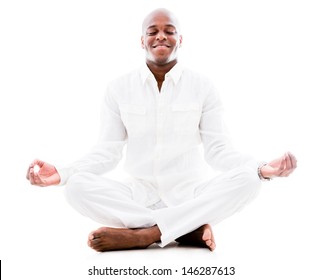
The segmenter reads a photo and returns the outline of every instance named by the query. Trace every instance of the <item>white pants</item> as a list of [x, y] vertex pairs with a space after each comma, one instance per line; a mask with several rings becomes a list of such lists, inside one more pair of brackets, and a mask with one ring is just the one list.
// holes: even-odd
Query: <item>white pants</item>
[[138, 184], [133, 183], [121, 183], [96, 175], [89, 173], [79, 173], [70, 177], [67, 184], [65, 193], [68, 201], [78, 212], [98, 222], [110, 227], [139, 228], [143, 228], [158, 225], [161, 232], [161, 241], [159, 244], [162, 248], [179, 237], [200, 227], [201, 225], [208, 224], [214, 225], [238, 211], [255, 198], [260, 190], [261, 183], [256, 173], [252, 169], [244, 167], [231, 170], [216, 177], [211, 180], [199, 184], [194, 187], [194, 198], [187, 201], [179, 205], [167, 207], [161, 200], [157, 203], [149, 207], [147, 207], [139, 202], [135, 197], [139, 197], [139, 191], [144, 198], [149, 195], [145, 193], [155, 189], [148, 186], [142, 187], [142, 181]]

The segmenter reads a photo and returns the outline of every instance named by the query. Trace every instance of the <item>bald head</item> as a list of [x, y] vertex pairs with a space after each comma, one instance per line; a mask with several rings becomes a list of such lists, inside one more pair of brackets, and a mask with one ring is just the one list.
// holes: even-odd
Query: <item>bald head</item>
[[164, 8], [158, 8], [147, 15], [144, 20], [142, 24], [142, 34], [144, 34], [149, 27], [154, 25], [156, 19], [157, 20], [159, 18], [166, 18], [168, 19], [170, 24], [174, 26], [176, 29], [178, 33], [180, 29], [179, 24], [179, 22], [176, 16], [170, 11]]
[[179, 23], [176, 17], [173, 13], [168, 10], [164, 9], [156, 9], [146, 16], [143, 22], [142, 27], [141, 45], [144, 50], [145, 48], [146, 58], [146, 62], [150, 69], [154, 68], [158, 68], [162, 67], [165, 71], [169, 71], [177, 62], [177, 54], [178, 50], [181, 45], [182, 41], [182, 37], [179, 33], [178, 27]]

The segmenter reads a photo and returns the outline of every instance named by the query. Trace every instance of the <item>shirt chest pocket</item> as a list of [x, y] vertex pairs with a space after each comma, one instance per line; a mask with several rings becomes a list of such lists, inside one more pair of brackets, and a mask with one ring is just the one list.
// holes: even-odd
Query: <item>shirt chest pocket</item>
[[127, 131], [128, 137], [143, 137], [146, 131], [146, 108], [143, 106], [135, 105], [123, 104], [118, 108], [120, 108], [121, 118], [125, 126]]
[[193, 103], [189, 104], [173, 104], [171, 107], [171, 117], [173, 125], [174, 133], [185, 134], [183, 135], [193, 134], [197, 132], [198, 132], [201, 113], [199, 104], [196, 104]]

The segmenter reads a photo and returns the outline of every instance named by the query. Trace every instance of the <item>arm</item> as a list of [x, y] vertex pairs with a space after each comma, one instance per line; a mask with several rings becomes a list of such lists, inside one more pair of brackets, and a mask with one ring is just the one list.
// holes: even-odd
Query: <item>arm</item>
[[[234, 150], [230, 142], [227, 134], [225, 130], [222, 115], [222, 105], [219, 97], [213, 88], [209, 93], [203, 108], [202, 118], [200, 125], [200, 130], [205, 152], [205, 157], [207, 161], [214, 169], [225, 170], [245, 164], [256, 169], [260, 166], [257, 161], [249, 156], [240, 153]], [[290, 153], [286, 153], [281, 157], [276, 159], [264, 165], [259, 169], [259, 173], [263, 179], [271, 179], [275, 177], [287, 177], [297, 168], [297, 161], [294, 155]]]
[[[126, 130], [121, 120], [117, 102], [113, 98], [111, 91], [108, 91], [104, 97], [101, 114], [101, 132], [97, 143], [89, 153], [79, 160], [63, 168], [57, 168], [49, 164], [42, 161], [36, 160], [29, 166], [27, 177], [31, 184], [41, 186], [57, 185], [58, 184], [62, 185], [65, 184], [69, 177], [78, 172], [88, 172], [96, 174], [100, 174], [112, 170], [118, 163], [122, 157], [122, 151], [127, 139], [127, 135]], [[39, 172], [35, 172], [34, 167], [39, 165]]]
[[212, 86], [208, 92], [207, 97], [204, 102], [200, 126], [200, 131], [202, 142], [204, 146], [204, 156], [208, 164], [215, 170], [227, 171], [227, 170], [241, 166], [247, 165], [256, 172], [259, 164], [255, 159], [248, 155], [236, 151], [232, 145], [223, 120], [223, 108], [222, 103], [218, 94]]
[[96, 144], [88, 154], [79, 160], [66, 167], [57, 169], [61, 177], [61, 184], [65, 184], [69, 177], [75, 173], [82, 172], [88, 172], [96, 174], [102, 174], [111, 170], [117, 166], [122, 157], [123, 148], [127, 141], [127, 133], [121, 118], [118, 104], [114, 97], [118, 92], [109, 87], [104, 97], [101, 112], [101, 120], [100, 135]]

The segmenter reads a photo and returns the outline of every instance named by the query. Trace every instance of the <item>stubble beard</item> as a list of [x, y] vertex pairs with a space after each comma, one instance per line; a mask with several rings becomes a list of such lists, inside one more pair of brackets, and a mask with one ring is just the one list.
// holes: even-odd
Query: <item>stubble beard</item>
[[157, 66], [163, 66], [168, 64], [173, 61], [177, 59], [177, 56], [172, 53], [171, 54], [162, 56], [163, 55], [158, 55], [158, 56], [151, 54], [150, 53], [147, 57], [147, 61], [148, 61], [153, 64]]

